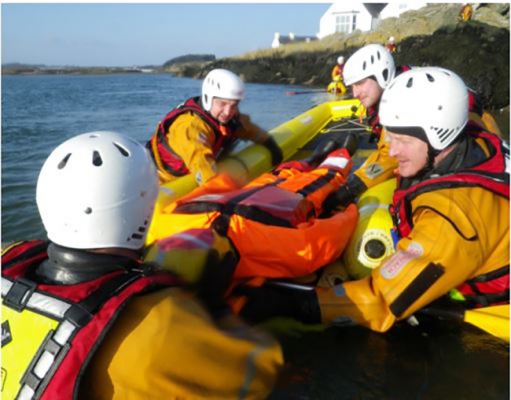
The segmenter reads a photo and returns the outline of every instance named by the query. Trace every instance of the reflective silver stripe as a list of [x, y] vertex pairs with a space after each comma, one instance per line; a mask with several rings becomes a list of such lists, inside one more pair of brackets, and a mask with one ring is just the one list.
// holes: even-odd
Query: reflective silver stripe
[[16, 400], [28, 400], [32, 399], [35, 393], [29, 386], [25, 384], [20, 391]]
[[[31, 296], [26, 305], [29, 308], [35, 311], [43, 312], [52, 316], [59, 319], [63, 318], [64, 314], [71, 306], [71, 304], [65, 302], [43, 294], [36, 292], [34, 292]], [[12, 282], [2, 277], [1, 289], [2, 291], [2, 297], [6, 296], [13, 284]]]
[[2, 297], [5, 297], [12, 285], [12, 282], [2, 277], [1, 286], [1, 293]]
[[53, 337], [53, 339], [57, 343], [62, 346], [68, 342], [71, 336], [75, 331], [77, 327], [73, 325], [73, 324], [66, 320], [64, 320], [58, 327]]

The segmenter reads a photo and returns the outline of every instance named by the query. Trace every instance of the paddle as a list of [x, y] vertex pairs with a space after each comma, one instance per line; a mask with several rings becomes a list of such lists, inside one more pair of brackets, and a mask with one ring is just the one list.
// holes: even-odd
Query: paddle
[[468, 310], [461, 309], [449, 309], [429, 308], [427, 307], [419, 311], [419, 314], [430, 315], [436, 317], [466, 322], [479, 328], [489, 333], [494, 336], [509, 342], [510, 338], [510, 322], [509, 305], [498, 305]]
[[303, 94], [316, 93], [324, 93], [328, 92], [324, 89], [319, 89], [315, 90], [299, 91], [294, 91], [286, 92], [285, 95], [288, 96], [299, 95]]

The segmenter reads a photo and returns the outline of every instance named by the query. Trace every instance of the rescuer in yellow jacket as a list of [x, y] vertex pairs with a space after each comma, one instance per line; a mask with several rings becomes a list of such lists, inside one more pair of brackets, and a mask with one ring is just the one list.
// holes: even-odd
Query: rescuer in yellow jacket
[[204, 80], [202, 88], [202, 96], [189, 99], [168, 113], [158, 125], [148, 145], [158, 170], [160, 181], [165, 182], [190, 173], [194, 176], [200, 186], [218, 173], [216, 162], [222, 151], [232, 145], [235, 139], [249, 140], [263, 145], [271, 152], [273, 166], [279, 164], [283, 157], [282, 152], [272, 136], [251, 121], [248, 115], [239, 112], [239, 102], [244, 98], [245, 92], [244, 84], [239, 77], [230, 71], [222, 69], [216, 69], [209, 72]]
[[[398, 187], [394, 195], [392, 212], [396, 220], [399, 239], [395, 253], [383, 261], [368, 277], [355, 281], [348, 281], [330, 288], [317, 288], [313, 291], [296, 291], [282, 300], [288, 307], [288, 315], [310, 322], [321, 322], [329, 324], [359, 324], [380, 332], [386, 331], [397, 321], [407, 318], [422, 308], [448, 294], [468, 308], [509, 303], [509, 145], [496, 135], [484, 132], [479, 125], [468, 121], [468, 98], [466, 86], [456, 74], [445, 69], [430, 67], [408, 71], [399, 76], [383, 94], [380, 110], [380, 118], [390, 137], [390, 155], [396, 158], [398, 163]], [[265, 299], [272, 299], [272, 309], [277, 308], [275, 290], [269, 287], [258, 290], [251, 288], [244, 291], [261, 312]], [[290, 298], [295, 302], [291, 308]]]
[[223, 299], [223, 290], [229, 282], [236, 260], [227, 240], [208, 230], [187, 232], [189, 241], [175, 241], [169, 250], [181, 254], [188, 263], [202, 255], [205, 265], [196, 285], [192, 287], [156, 264], [143, 262], [144, 241], [158, 191], [158, 179], [153, 163], [144, 147], [132, 139], [116, 133], [103, 131], [84, 134], [68, 140], [55, 149], [44, 164], [37, 183], [37, 205], [50, 242], [39, 240], [13, 244], [2, 252], [2, 399], [31, 398], [34, 393], [41, 399], [163, 399], [176, 398], [261, 399], [269, 395], [283, 362], [280, 345], [268, 335], [248, 326], [231, 315]]
[[467, 3], [463, 3], [463, 5], [459, 13], [458, 20], [461, 22], [466, 22], [470, 21], [473, 15], [473, 8], [471, 4]]
[[343, 79], [344, 58], [343, 56], [339, 56], [337, 59], [337, 63], [332, 70], [331, 75], [332, 81], [337, 82], [342, 81]]
[[[359, 99], [366, 110], [367, 118], [373, 141], [377, 141], [377, 151], [373, 152], [357, 170], [350, 177], [347, 184], [336, 194], [336, 198], [325, 204], [327, 210], [335, 204], [345, 205], [353, 201], [366, 190], [395, 177], [394, 172], [398, 166], [395, 158], [389, 155], [389, 139], [380, 121], [379, 112], [381, 99], [383, 92], [390, 84], [394, 78], [411, 69], [409, 66], [403, 65], [396, 67], [392, 54], [379, 44], [370, 44], [360, 49], [351, 56], [346, 63], [344, 70], [344, 81], [347, 86], [351, 86], [354, 97]], [[469, 99], [468, 105], [470, 119], [478, 122], [497, 133], [494, 120], [488, 113], [484, 113], [478, 95], [473, 91], [467, 88]]]

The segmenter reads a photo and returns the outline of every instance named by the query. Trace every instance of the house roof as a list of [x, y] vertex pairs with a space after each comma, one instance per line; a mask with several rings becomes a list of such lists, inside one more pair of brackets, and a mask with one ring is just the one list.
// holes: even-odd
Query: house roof
[[287, 35], [280, 35], [278, 39], [281, 44], [285, 44], [294, 42], [307, 41], [318, 40], [317, 37], [313, 36], [296, 36], [296, 34], [292, 40], [291, 37]]
[[364, 5], [370, 14], [373, 18], [378, 18], [381, 11], [386, 7], [388, 3], [364, 3]]

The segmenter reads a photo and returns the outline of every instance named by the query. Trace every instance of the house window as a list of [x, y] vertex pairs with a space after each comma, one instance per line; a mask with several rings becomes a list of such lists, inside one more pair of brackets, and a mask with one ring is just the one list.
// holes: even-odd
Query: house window
[[337, 32], [346, 33], [351, 33], [354, 29], [356, 20], [356, 16], [352, 14], [342, 14], [336, 16], [336, 27], [335, 31]]

